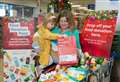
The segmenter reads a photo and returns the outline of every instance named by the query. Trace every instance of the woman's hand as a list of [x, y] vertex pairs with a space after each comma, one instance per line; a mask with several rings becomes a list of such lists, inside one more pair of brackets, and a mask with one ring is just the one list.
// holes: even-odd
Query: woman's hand
[[64, 38], [69, 37], [67, 35], [63, 34], [64, 35], [59, 35], [60, 38]]

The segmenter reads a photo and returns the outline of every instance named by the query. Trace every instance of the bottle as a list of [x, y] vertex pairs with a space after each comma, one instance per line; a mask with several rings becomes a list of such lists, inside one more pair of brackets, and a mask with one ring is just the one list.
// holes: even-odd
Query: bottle
[[13, 79], [15, 82], [16, 78], [16, 77], [14, 73], [10, 72], [9, 74], [11, 75], [9, 75], [12, 81]]
[[100, 20], [101, 18], [101, 12], [99, 11], [97, 11], [97, 17], [96, 15], [97, 20]]
[[20, 67], [20, 63], [18, 58], [16, 57], [13, 58], [14, 62], [14, 63], [16, 67]]
[[29, 82], [30, 81], [30, 77], [28, 77], [24, 79], [25, 82]]
[[31, 75], [27, 77], [23, 80], [26, 82], [32, 82], [33, 76], [34, 75]]
[[108, 18], [107, 14], [108, 15], [107, 9], [106, 11], [102, 11], [102, 20], [107, 20]]
[[40, 80], [38, 80], [38, 82], [43, 82]]

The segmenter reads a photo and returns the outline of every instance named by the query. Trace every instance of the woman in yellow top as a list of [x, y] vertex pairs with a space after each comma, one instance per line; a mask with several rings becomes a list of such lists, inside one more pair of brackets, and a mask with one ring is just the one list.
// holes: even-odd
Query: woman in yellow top
[[38, 61], [39, 59], [39, 64], [43, 66], [44, 67], [48, 65], [49, 65], [49, 58], [50, 60], [49, 56], [50, 58], [51, 44], [51, 40], [55, 40], [58, 39], [59, 35], [51, 32], [49, 31], [54, 27], [55, 21], [53, 16], [49, 16], [48, 18], [48, 15], [44, 21], [43, 20], [43, 25], [42, 26], [38, 26], [38, 31], [37, 32], [39, 36], [35, 39], [34, 37], [33, 40], [33, 41], [37, 40], [40, 47], [40, 52], [38, 54], [38, 58], [39, 56]]

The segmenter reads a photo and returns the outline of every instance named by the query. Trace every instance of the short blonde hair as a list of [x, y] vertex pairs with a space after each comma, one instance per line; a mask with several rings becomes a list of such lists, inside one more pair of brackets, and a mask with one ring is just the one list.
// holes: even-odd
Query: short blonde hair
[[49, 13], [44, 17], [43, 22], [43, 26], [47, 27], [46, 26], [49, 21], [50, 22], [54, 23], [55, 25], [56, 21], [56, 17], [53, 13]]

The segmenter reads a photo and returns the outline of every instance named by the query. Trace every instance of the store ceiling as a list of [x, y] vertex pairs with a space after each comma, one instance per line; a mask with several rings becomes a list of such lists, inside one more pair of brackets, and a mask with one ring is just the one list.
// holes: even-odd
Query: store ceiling
[[95, 3], [95, 0], [69, 0], [74, 4], [79, 4], [84, 6], [86, 4], [90, 4]]
[[[68, 0], [72, 3], [74, 4], [72, 5], [78, 5], [87, 6], [85, 5], [89, 4], [95, 3], [95, 0]], [[49, 0], [40, 0], [40, 4], [43, 5], [44, 4], [48, 4], [50, 1], [51, 0], [47, 1]]]
[[[69, 0], [70, 3], [72, 3], [72, 5], [80, 5], [82, 7], [87, 7], [89, 3], [90, 4], [95, 4], [95, 0]], [[47, 7], [47, 4], [51, 1], [49, 0], [37, 0], [40, 1], [40, 7], [41, 9], [46, 11]], [[75, 7], [72, 9], [75, 10], [77, 8]]]

